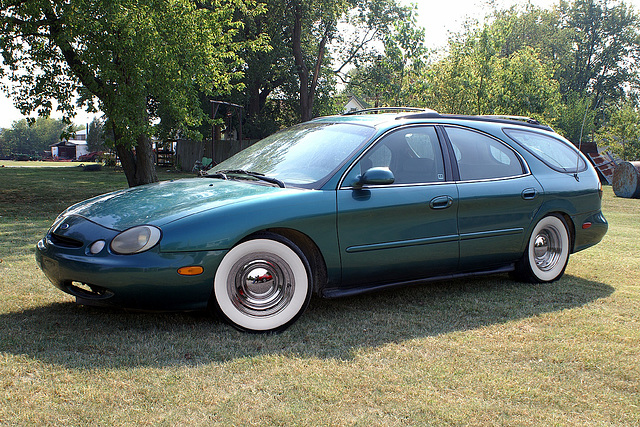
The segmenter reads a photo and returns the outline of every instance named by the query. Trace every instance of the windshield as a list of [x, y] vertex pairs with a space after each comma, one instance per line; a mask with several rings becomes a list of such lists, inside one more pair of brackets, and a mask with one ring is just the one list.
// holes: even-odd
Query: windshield
[[278, 132], [260, 141], [217, 165], [209, 174], [214, 174], [218, 171], [231, 170], [242, 170], [261, 174], [278, 179], [289, 185], [313, 188], [329, 176], [350, 157], [352, 153], [375, 133], [375, 129], [367, 126], [341, 123], [307, 122]]

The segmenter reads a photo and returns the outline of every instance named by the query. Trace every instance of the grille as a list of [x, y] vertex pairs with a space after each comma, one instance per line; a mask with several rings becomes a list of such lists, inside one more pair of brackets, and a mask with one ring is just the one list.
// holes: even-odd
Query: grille
[[52, 233], [51, 236], [51, 241], [54, 245], [69, 248], [81, 248], [84, 243], [78, 240]]

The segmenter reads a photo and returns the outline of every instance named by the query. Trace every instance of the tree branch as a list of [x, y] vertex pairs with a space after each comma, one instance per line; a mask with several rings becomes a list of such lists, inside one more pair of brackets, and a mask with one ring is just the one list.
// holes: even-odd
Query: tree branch
[[334, 70], [334, 73], [339, 74], [343, 68], [347, 65], [354, 59], [357, 54], [364, 46], [366, 44], [373, 40], [377, 34], [377, 30], [373, 30], [373, 33], [368, 39], [367, 36], [371, 30], [368, 30], [361, 42], [351, 53], [351, 54], [342, 64], [337, 70]]
[[193, 1], [195, 2], [193, 2], [196, 9], [200, 10], [204, 10], [215, 11], [215, 10], [214, 6], [210, 4], [206, 4], [200, 1], [196, 0]]
[[55, 14], [55, 12], [49, 7], [44, 13], [49, 26], [50, 38], [56, 43], [69, 67], [73, 73], [88, 90], [108, 105], [105, 101], [109, 98], [109, 94], [103, 81], [95, 75], [81, 59], [76, 51], [73, 47], [64, 33], [64, 29], [61, 21]]

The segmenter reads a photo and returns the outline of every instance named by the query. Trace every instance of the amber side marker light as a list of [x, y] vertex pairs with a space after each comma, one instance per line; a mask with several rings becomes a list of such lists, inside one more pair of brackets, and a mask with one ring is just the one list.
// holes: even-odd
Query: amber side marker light
[[193, 276], [201, 274], [204, 272], [204, 268], [200, 266], [185, 266], [187, 267], [182, 267], [177, 270], [178, 274], [186, 276]]

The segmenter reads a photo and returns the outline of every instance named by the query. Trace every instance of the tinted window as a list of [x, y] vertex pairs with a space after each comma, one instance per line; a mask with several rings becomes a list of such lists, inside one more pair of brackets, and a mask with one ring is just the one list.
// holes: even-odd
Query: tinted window
[[494, 139], [474, 131], [453, 127], [447, 127], [446, 130], [453, 147], [460, 175], [462, 181], [502, 178], [522, 175], [524, 170], [519, 158], [511, 148]]
[[585, 170], [586, 164], [575, 149], [567, 143], [559, 139], [535, 132], [511, 129], [505, 129], [504, 131], [510, 138], [514, 140], [543, 162], [553, 169], [565, 172], [575, 172]]
[[391, 132], [378, 141], [374, 147], [366, 153], [350, 172], [344, 182], [344, 186], [349, 186], [356, 181], [357, 177], [373, 167], [387, 167], [393, 172], [395, 179], [394, 184], [409, 184], [439, 182], [445, 180], [444, 167], [439, 141], [434, 127], [427, 126], [405, 128]]

